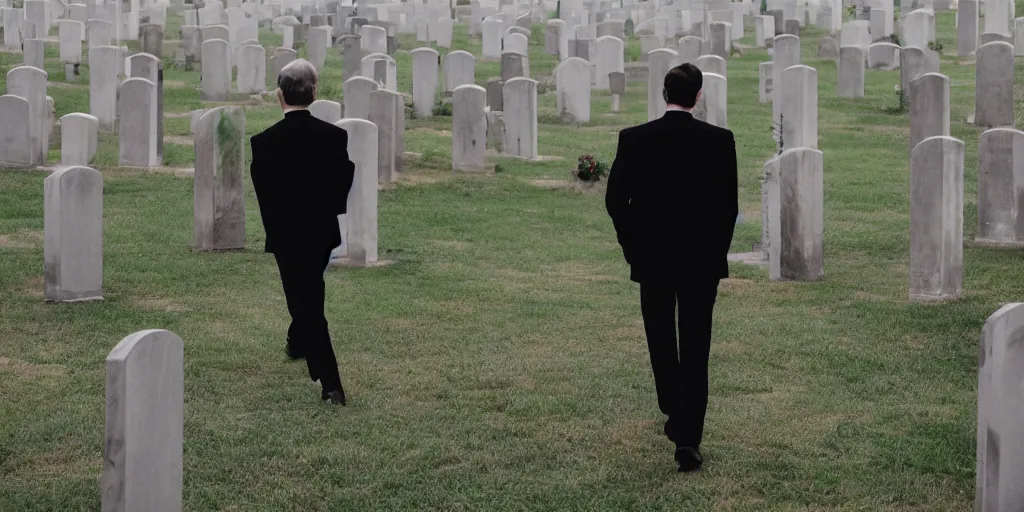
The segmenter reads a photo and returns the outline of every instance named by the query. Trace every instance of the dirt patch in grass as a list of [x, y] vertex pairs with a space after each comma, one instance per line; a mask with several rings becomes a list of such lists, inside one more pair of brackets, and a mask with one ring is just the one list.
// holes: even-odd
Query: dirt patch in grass
[[186, 312], [191, 311], [191, 309], [169, 298], [155, 297], [141, 297], [133, 301], [135, 306], [141, 309], [153, 311], [180, 312]]
[[66, 89], [80, 89], [88, 87], [88, 83], [61, 82], [47, 81], [47, 88]]
[[535, 186], [542, 188], [549, 189], [563, 189], [568, 188], [569, 184], [567, 180], [538, 179], [540, 180], [529, 180], [528, 183]]
[[451, 130], [438, 130], [433, 128], [425, 127], [417, 127], [408, 131], [426, 133], [440, 136], [451, 137]]
[[32, 297], [41, 298], [43, 297], [44, 285], [43, 275], [38, 275], [26, 278], [23, 284], [23, 292], [27, 295]]
[[52, 378], [64, 376], [67, 370], [63, 365], [45, 364], [36, 364], [14, 358], [0, 357], [0, 373], [10, 373], [21, 379], [30, 380], [35, 380], [41, 378]]
[[44, 232], [40, 230], [19, 230], [18, 232], [7, 234], [0, 234], [0, 250], [7, 249], [30, 249], [42, 246], [44, 238]]
[[169, 135], [165, 135], [164, 138], [165, 143], [171, 143], [183, 145], [193, 145], [194, 141], [192, 137]]

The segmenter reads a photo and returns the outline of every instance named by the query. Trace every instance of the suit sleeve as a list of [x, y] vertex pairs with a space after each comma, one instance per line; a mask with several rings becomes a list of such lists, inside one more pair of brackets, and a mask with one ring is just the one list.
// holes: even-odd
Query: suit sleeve
[[633, 224], [631, 220], [631, 201], [633, 193], [632, 175], [627, 167], [630, 161], [627, 151], [627, 142], [624, 134], [620, 133], [617, 151], [609, 175], [606, 194], [606, 207], [616, 231], [618, 241], [623, 251], [627, 263], [631, 263], [633, 232]]
[[738, 202], [738, 177], [736, 149], [734, 136], [731, 131], [724, 139], [723, 152], [725, 156], [723, 161], [724, 165], [722, 169], [722, 189], [719, 203], [722, 207], [719, 216], [721, 228], [718, 232], [722, 234], [717, 246], [723, 255], [727, 254], [731, 244], [739, 211]]
[[269, 176], [266, 167], [266, 162], [261, 150], [256, 149], [260, 146], [255, 137], [250, 140], [252, 151], [252, 160], [250, 168], [250, 172], [260, 211], [261, 218], [266, 232], [269, 232], [273, 230], [272, 226], [274, 217], [273, 211], [277, 204], [277, 202], [274, 197], [275, 187], [269, 183]]
[[338, 144], [340, 154], [338, 155], [340, 168], [335, 172], [331, 173], [334, 180], [331, 188], [336, 200], [334, 203], [334, 214], [338, 215], [347, 213], [347, 200], [353, 184], [355, 164], [350, 160], [347, 149], [348, 139], [347, 132], [341, 129], [341, 137], [339, 141], [331, 141], [335, 144]]

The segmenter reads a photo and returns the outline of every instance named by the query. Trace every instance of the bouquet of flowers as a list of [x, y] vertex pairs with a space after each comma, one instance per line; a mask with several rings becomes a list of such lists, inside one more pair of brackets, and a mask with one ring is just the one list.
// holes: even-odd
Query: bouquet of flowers
[[591, 155], [584, 154], [579, 157], [577, 168], [573, 171], [573, 175], [579, 180], [587, 182], [596, 182], [600, 180], [602, 176], [607, 175], [607, 168], [604, 164]]

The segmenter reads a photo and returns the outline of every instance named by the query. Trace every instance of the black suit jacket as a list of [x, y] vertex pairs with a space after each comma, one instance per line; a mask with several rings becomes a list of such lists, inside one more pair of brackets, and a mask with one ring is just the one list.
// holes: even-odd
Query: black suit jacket
[[319, 251], [336, 247], [341, 243], [337, 216], [346, 212], [347, 198], [353, 182], [354, 166], [347, 153], [347, 132], [343, 129], [313, 117], [307, 110], [287, 112], [284, 119], [251, 139], [253, 159], [251, 166], [251, 174], [266, 234], [265, 251], [273, 253], [312, 250]]
[[631, 267], [631, 279], [635, 282], [680, 285], [702, 278], [722, 279], [728, 276], [727, 256], [738, 212], [737, 183], [737, 164], [733, 132], [694, 119], [688, 112], [669, 111], [661, 118], [620, 132], [617, 154], [608, 178], [606, 204], [627, 261]]

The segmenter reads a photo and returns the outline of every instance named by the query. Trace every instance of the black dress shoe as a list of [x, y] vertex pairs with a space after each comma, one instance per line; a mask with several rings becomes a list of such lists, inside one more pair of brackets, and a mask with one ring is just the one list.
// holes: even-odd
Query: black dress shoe
[[703, 459], [698, 449], [684, 446], [676, 447], [675, 458], [678, 472], [691, 472], [699, 470], [702, 467]]
[[326, 392], [328, 391], [322, 391], [322, 400], [325, 401], [330, 400], [331, 403], [336, 405], [347, 406], [346, 396], [342, 388], [334, 391]]

